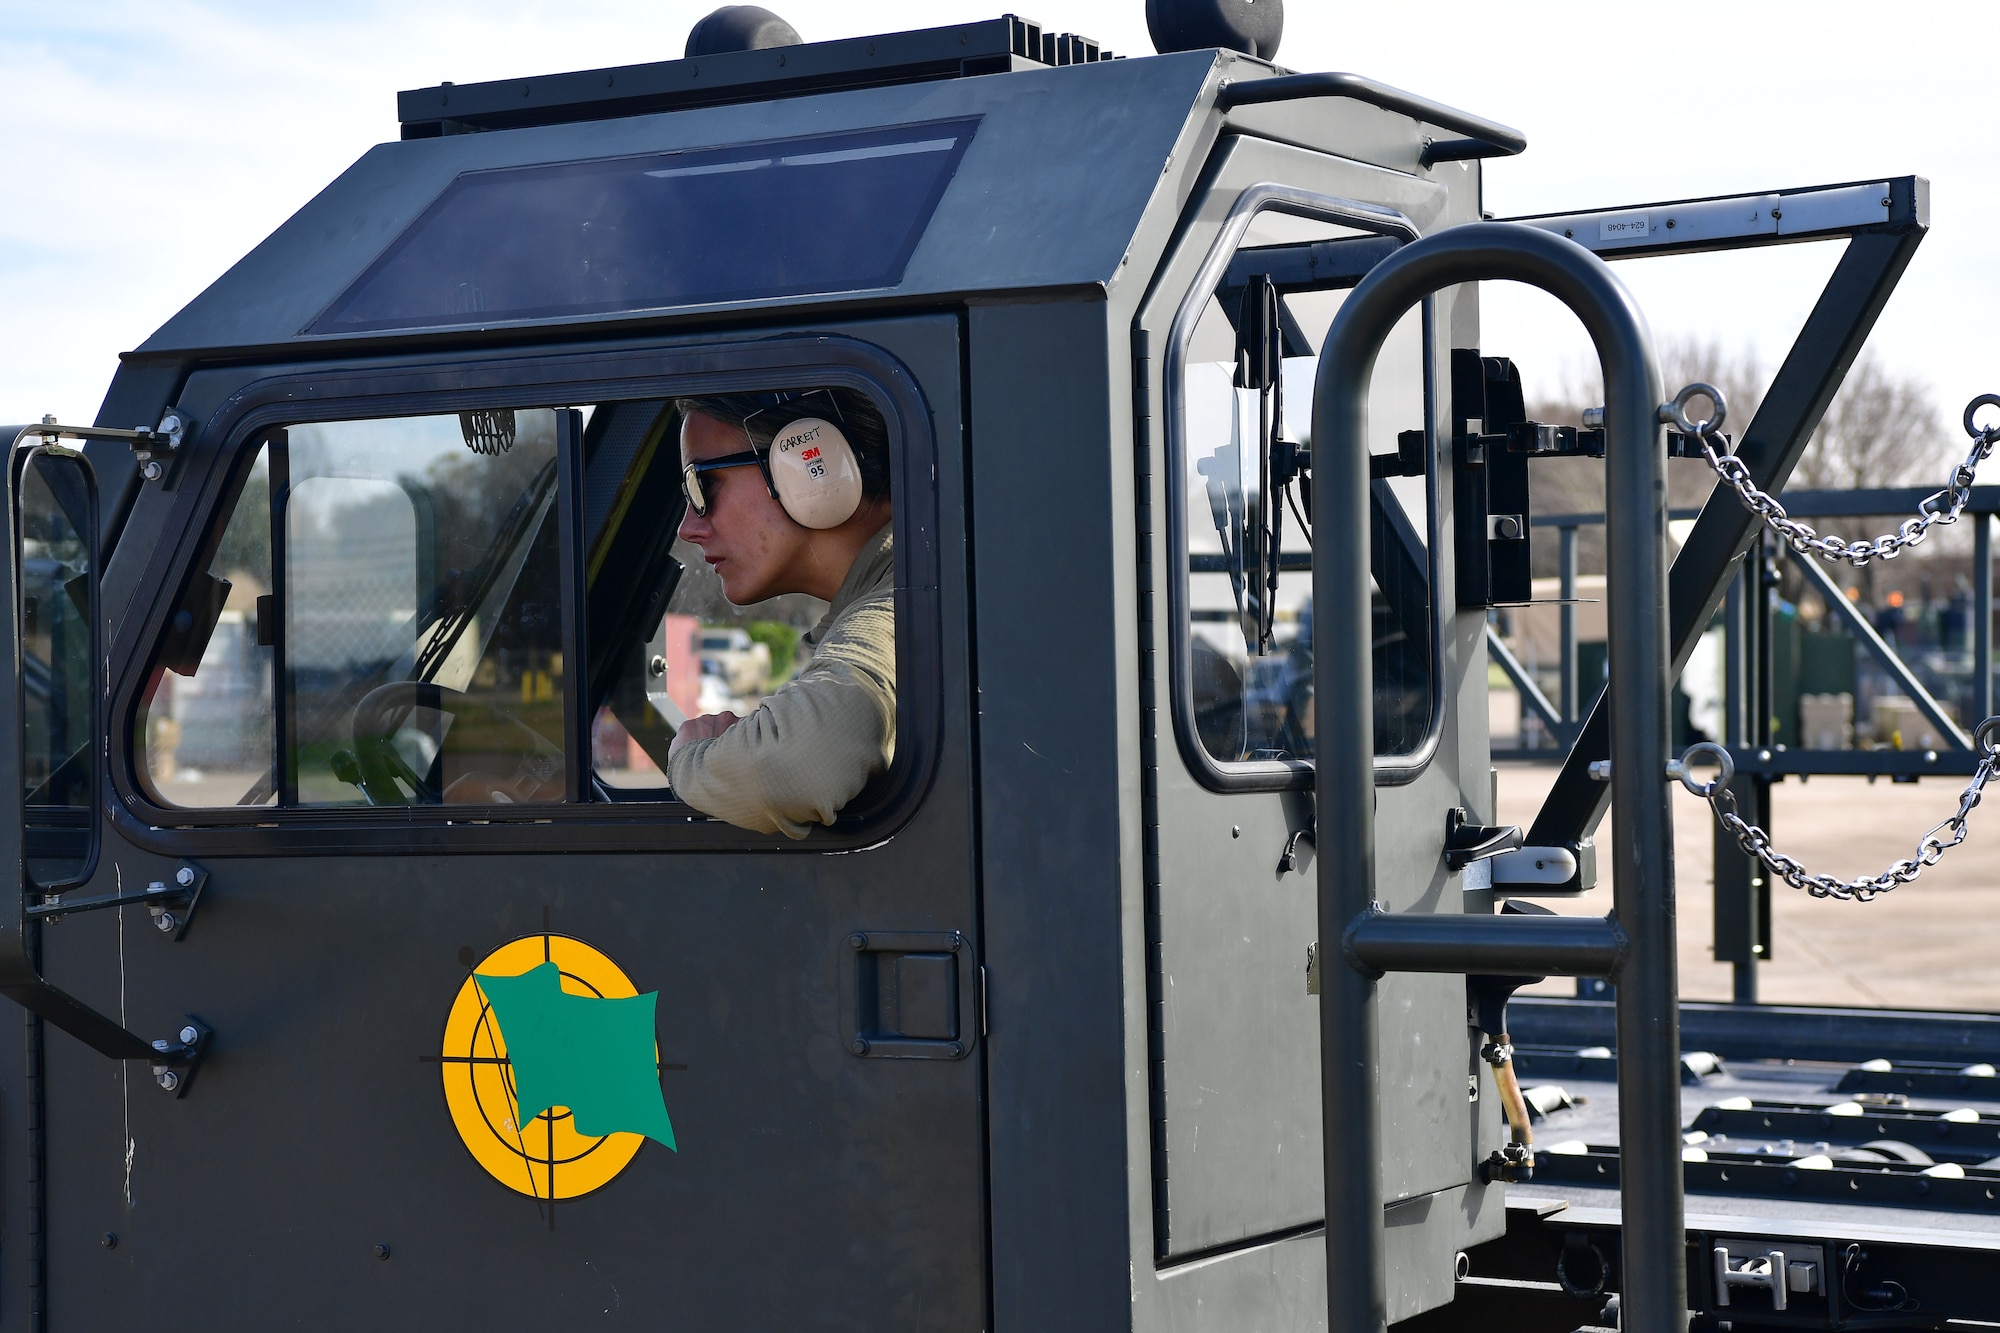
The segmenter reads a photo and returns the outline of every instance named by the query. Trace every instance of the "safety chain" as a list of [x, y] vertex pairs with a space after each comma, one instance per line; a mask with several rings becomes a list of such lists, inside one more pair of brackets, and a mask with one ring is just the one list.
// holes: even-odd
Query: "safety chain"
[[[2000, 716], [1985, 719], [1974, 732], [1974, 748], [1981, 758], [1954, 814], [1931, 828], [1920, 841], [1916, 856], [1898, 861], [1876, 877], [1845, 880], [1808, 871], [1798, 860], [1773, 848], [1769, 834], [1740, 817], [1729, 784], [1735, 772], [1728, 750], [1712, 741], [1695, 744], [1667, 768], [1669, 776], [1677, 778], [1689, 792], [1708, 801], [1719, 823], [1736, 838], [1739, 847], [1766, 867], [1768, 871], [1812, 896], [1865, 902], [1917, 879], [1924, 869], [1936, 864], [1945, 852], [1960, 845], [1967, 836], [1967, 817], [1980, 802], [1984, 789], [2000, 772]], [[1702, 784], [1693, 779], [1693, 762], [1699, 756], [1713, 757], [1720, 769], [1717, 778]]]
[[[1850, 542], [1836, 535], [1822, 535], [1812, 526], [1789, 516], [1778, 499], [1757, 487], [1740, 458], [1717, 449], [1718, 432], [1726, 416], [1726, 402], [1717, 387], [1693, 382], [1659, 410], [1659, 419], [1700, 440], [1709, 465], [1755, 514], [1793, 550], [1863, 566], [1875, 559], [1892, 559], [1904, 549], [1920, 544], [1934, 525], [1954, 523], [1969, 501], [1976, 471], [2000, 442], [2000, 425], [1980, 428], [1973, 418], [1981, 407], [2000, 407], [2000, 395], [1984, 394], [1973, 399], [1964, 411], [1963, 425], [1974, 444], [1963, 462], [1952, 472], [1950, 484], [1922, 500], [1917, 516], [1902, 523], [1896, 534]], [[1715, 407], [1712, 417], [1693, 423], [1686, 416], [1686, 404], [1694, 397], [1707, 397]]]

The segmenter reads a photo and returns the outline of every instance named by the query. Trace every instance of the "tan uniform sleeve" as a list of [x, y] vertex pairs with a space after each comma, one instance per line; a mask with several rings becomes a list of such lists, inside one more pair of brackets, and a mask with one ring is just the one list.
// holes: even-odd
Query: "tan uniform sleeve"
[[895, 739], [895, 620], [892, 594], [855, 603], [799, 675], [765, 700], [755, 712], [718, 736], [685, 746], [669, 758], [669, 780], [675, 795], [700, 811], [747, 829], [804, 838], [812, 824], [832, 825], [840, 809], [891, 762]]

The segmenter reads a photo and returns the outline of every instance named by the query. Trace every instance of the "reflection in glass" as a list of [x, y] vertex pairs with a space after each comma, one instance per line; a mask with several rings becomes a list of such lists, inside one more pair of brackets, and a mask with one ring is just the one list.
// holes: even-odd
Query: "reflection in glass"
[[[1226, 301], [1211, 299], [1190, 340], [1182, 389], [1183, 453], [1189, 620], [1188, 661], [1195, 731], [1205, 751], [1219, 762], [1313, 758], [1311, 548], [1304, 514], [1290, 507], [1284, 517], [1272, 646], [1262, 655], [1253, 652], [1244, 630], [1248, 572], [1242, 540], [1243, 515], [1256, 505], [1258, 422], [1256, 393], [1235, 386], [1234, 335]], [[1384, 479], [1373, 484], [1371, 523], [1376, 753], [1392, 754], [1416, 751], [1429, 732], [1431, 663], [1427, 482], [1419, 477]], [[1420, 312], [1412, 312], [1383, 348], [1371, 395], [1371, 453], [1395, 453], [1397, 431], [1422, 427], [1426, 419]], [[1314, 355], [1294, 355], [1284, 360], [1286, 418], [1279, 426], [1282, 437], [1309, 446]], [[1286, 294], [1293, 335], [1318, 344], [1347, 293], [1330, 291]]]
[[556, 494], [557, 413], [541, 409], [298, 425], [265, 438], [213, 552], [171, 614], [138, 717], [145, 781], [155, 798], [170, 805], [522, 804], [561, 800], [565, 793], [563, 620]]
[[93, 670], [92, 508], [88, 484], [80, 465], [65, 457], [35, 456], [22, 470], [18, 516], [20, 552], [20, 620], [23, 690], [22, 761], [29, 875], [38, 885], [55, 886], [82, 876], [90, 859], [90, 823], [96, 774], [91, 746], [94, 713]]
[[562, 618], [556, 492], [556, 413], [515, 411], [511, 447], [492, 446], [493, 432], [454, 415], [294, 426], [288, 431], [283, 497], [284, 804], [518, 804], [560, 800], [564, 792]]

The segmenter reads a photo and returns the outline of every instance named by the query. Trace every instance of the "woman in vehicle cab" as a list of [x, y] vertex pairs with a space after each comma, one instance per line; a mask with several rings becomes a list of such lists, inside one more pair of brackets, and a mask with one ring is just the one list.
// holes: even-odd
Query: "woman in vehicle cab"
[[833, 825], [839, 812], [893, 758], [896, 724], [896, 681], [893, 528], [886, 429], [874, 405], [857, 391], [837, 388], [785, 394], [712, 395], [678, 400], [685, 508], [678, 535], [699, 548], [732, 605], [745, 606], [786, 593], [805, 593], [830, 603], [824, 616], [804, 638], [813, 655], [799, 673], [744, 717], [729, 711], [688, 718], [672, 740], [667, 774], [675, 796], [705, 813], [747, 829], [804, 838], [814, 824]]

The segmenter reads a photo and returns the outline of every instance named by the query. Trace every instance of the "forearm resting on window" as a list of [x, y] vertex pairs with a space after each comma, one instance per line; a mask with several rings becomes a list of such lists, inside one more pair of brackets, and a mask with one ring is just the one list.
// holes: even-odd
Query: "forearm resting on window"
[[674, 795], [705, 813], [744, 828], [804, 838], [813, 824], [832, 825], [840, 809], [890, 763], [896, 736], [892, 609], [858, 608], [857, 619], [880, 620], [880, 625], [854, 625], [862, 633], [826, 643], [801, 675], [768, 698], [755, 712], [716, 736], [683, 745], [670, 756], [669, 775]]

